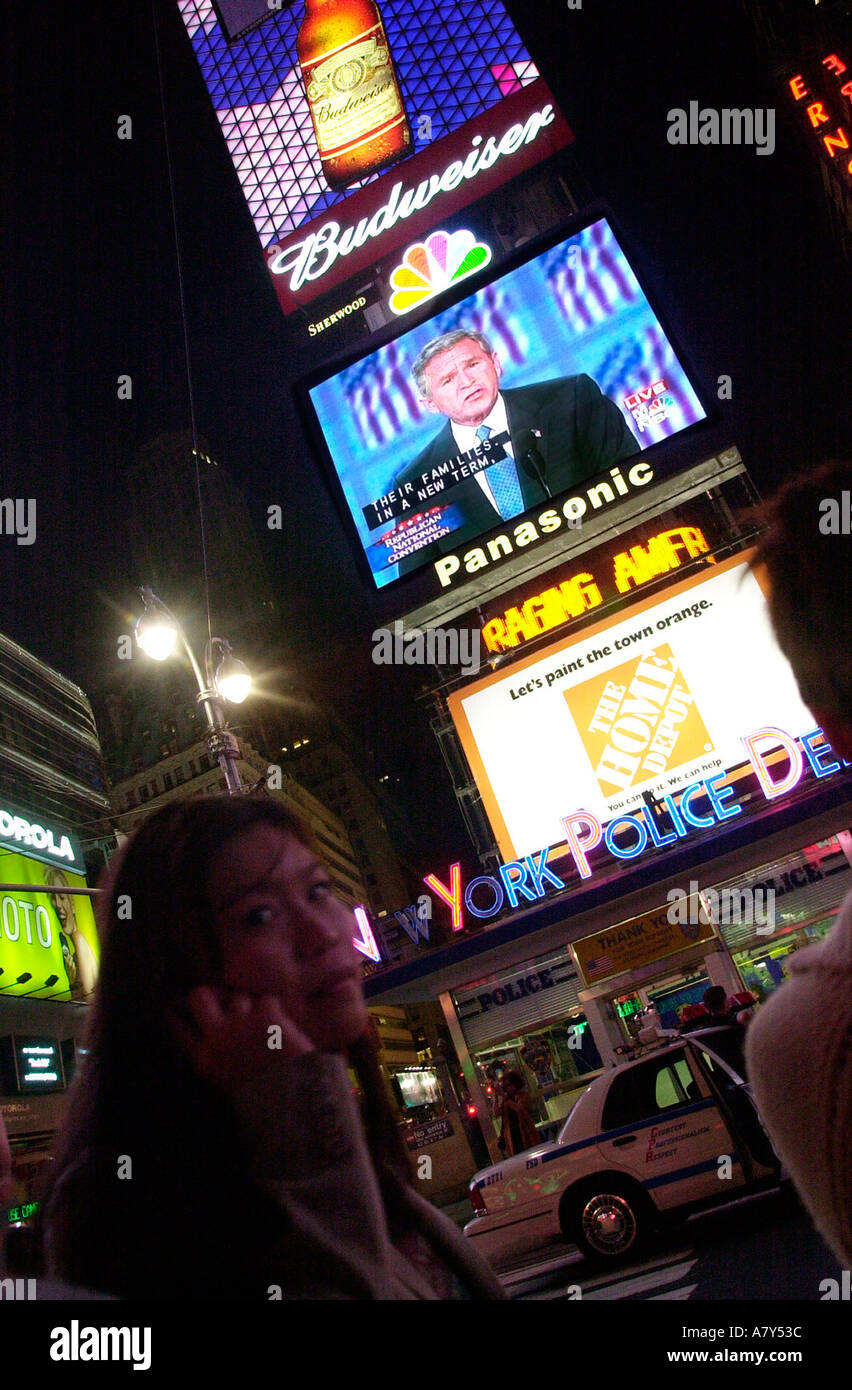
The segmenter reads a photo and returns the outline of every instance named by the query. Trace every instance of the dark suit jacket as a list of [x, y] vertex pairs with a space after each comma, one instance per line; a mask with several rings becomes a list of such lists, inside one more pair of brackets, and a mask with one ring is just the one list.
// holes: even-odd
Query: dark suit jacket
[[[554, 497], [640, 450], [618, 407], [603, 395], [593, 379], [584, 374], [502, 391], [516, 460], [525, 511], [549, 500], [541, 484], [527, 473], [518, 455], [517, 442], [525, 429], [541, 432], [534, 444], [544, 465], [544, 476], [550, 495]], [[456, 548], [467, 540], [501, 525], [501, 518], [489, 502], [475, 476], [423, 501], [423, 508], [452, 503], [461, 509], [465, 519], [463, 526], [399, 563], [403, 574]], [[394, 488], [417, 479], [459, 452], [448, 420], [430, 445], [394, 478]]]

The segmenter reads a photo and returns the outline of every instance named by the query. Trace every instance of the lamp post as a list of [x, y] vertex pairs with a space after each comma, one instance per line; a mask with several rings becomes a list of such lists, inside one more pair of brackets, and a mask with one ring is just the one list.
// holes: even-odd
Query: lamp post
[[[229, 643], [221, 638], [211, 637], [205, 645], [203, 673], [180, 624], [164, 603], [148, 587], [138, 589], [145, 609], [135, 624], [135, 634], [138, 645], [155, 660], [164, 660], [171, 654], [176, 640], [180, 640], [192, 667], [198, 686], [197, 702], [203, 706], [208, 725], [206, 740], [210, 754], [217, 759], [224, 775], [228, 792], [233, 795], [244, 791], [236, 761], [240, 751], [237, 740], [228, 728], [223, 708], [223, 700], [239, 704], [246, 698], [251, 686], [251, 678], [246, 666], [232, 655]], [[222, 654], [219, 663], [214, 670], [214, 647]]]

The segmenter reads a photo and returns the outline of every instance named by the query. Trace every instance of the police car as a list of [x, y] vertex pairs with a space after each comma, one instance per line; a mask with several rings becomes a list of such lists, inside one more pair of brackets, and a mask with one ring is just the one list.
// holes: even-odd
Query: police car
[[476, 1216], [465, 1228], [465, 1235], [493, 1265], [560, 1238], [577, 1245], [588, 1258], [611, 1263], [637, 1248], [643, 1236], [671, 1215], [731, 1200], [747, 1190], [778, 1182], [780, 1163], [763, 1128], [743, 1074], [741, 1028], [710, 1028], [674, 1039], [597, 1077], [579, 1097], [556, 1141], [522, 1152], [474, 1175], [469, 1192]]

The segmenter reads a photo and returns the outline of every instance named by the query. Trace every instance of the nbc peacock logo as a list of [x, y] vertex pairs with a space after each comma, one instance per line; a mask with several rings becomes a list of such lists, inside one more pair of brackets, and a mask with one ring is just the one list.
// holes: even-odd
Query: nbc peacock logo
[[472, 232], [462, 229], [454, 232], [439, 230], [429, 235], [425, 241], [412, 244], [404, 253], [402, 263], [393, 270], [390, 276], [390, 284], [393, 291], [389, 304], [391, 311], [398, 316], [406, 313], [426, 302], [447, 288], [470, 276], [489, 264], [493, 255], [488, 245], [478, 241]]

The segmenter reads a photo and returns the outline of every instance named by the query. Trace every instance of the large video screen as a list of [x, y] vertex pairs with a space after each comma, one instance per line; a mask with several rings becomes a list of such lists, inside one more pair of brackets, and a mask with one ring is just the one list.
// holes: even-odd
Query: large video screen
[[381, 587], [537, 507], [539, 516], [513, 528], [518, 546], [565, 526], [568, 516], [549, 505], [599, 474], [624, 496], [637, 454], [706, 417], [697, 393], [606, 219], [599, 219], [314, 386], [309, 393], [331, 464], [338, 478], [375, 586]]
[[585, 629], [581, 637], [566, 639], [450, 695], [448, 705], [500, 847], [507, 860], [565, 842], [562, 818], [582, 809], [591, 812], [603, 824], [642, 805], [642, 793], [673, 794], [693, 781], [739, 766], [746, 760], [742, 737], [771, 725], [796, 739], [814, 729], [814, 718], [801, 701], [792, 672], [774, 639], [764, 593], [743, 555], [713, 565], [668, 590], [665, 597], [640, 600], [625, 614]]
[[376, 6], [357, 0], [330, 17], [320, 7], [281, 0], [225, 0], [216, 7], [211, 0], [178, 0], [179, 8], [246, 197], [262, 246], [266, 249], [344, 200], [349, 192], [458, 129], [536, 79], [538, 73], [500, 0], [466, 0], [462, 7], [445, 0], [380, 0], [376, 24]]

